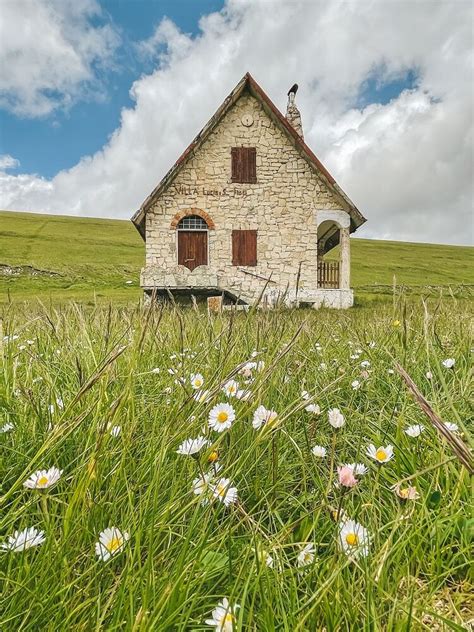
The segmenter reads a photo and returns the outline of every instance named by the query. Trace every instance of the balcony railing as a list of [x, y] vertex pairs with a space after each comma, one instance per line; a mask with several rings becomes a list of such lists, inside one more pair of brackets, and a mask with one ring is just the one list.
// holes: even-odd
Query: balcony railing
[[318, 288], [329, 289], [339, 289], [339, 262], [335, 261], [319, 261], [317, 270], [318, 282]]

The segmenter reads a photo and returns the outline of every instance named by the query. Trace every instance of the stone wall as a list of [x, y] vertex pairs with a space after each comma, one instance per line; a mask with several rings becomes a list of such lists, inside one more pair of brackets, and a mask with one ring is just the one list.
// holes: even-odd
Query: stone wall
[[[215, 229], [209, 231], [209, 270], [218, 275], [222, 283], [243, 296], [257, 296], [266, 282], [254, 275], [272, 279], [270, 286], [273, 292], [287, 289], [294, 290], [299, 269], [300, 273], [299, 285], [301, 289], [314, 290], [317, 285], [317, 227], [315, 211], [337, 209], [347, 212], [344, 201], [333, 194], [299, 154], [285, 134], [276, 126], [258, 101], [248, 93], [244, 93], [204, 143], [182, 168], [173, 182], [148, 212], [146, 218], [146, 266], [168, 270], [177, 266], [176, 215], [193, 208], [202, 209], [212, 220]], [[257, 184], [231, 183], [231, 146], [255, 146], [257, 150]], [[232, 265], [232, 240], [231, 233], [233, 229], [257, 229], [257, 265], [241, 269]], [[249, 128], [241, 123], [243, 113], [252, 115], [254, 122]]]

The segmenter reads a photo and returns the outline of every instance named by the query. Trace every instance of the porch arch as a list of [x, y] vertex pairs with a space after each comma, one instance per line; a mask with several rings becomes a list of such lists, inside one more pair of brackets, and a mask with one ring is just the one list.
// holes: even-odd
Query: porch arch
[[[350, 218], [349, 214], [341, 210], [327, 209], [329, 210], [321, 210], [316, 212], [317, 235], [318, 283], [318, 287], [326, 288], [345, 289], [350, 288]], [[340, 245], [339, 262], [324, 260], [324, 255], [337, 245]]]
[[208, 213], [201, 209], [197, 208], [189, 208], [187, 209], [183, 209], [177, 213], [176, 213], [171, 222], [170, 227], [172, 229], [177, 229], [179, 222], [184, 218], [188, 216], [197, 216], [202, 218], [206, 223], [209, 230], [215, 230], [215, 226], [214, 222]]

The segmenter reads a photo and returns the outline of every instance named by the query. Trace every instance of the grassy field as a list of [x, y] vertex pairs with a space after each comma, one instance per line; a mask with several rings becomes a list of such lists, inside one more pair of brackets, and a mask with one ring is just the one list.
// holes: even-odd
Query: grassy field
[[[93, 302], [98, 299], [113, 299], [122, 303], [140, 298], [139, 272], [144, 260], [144, 244], [131, 222], [22, 213], [0, 212], [0, 300], [25, 300], [31, 298], [59, 301], [69, 299]], [[471, 293], [474, 285], [474, 248], [370, 240], [352, 239], [352, 284], [356, 290], [356, 300], [363, 303], [373, 299], [386, 299], [391, 296], [394, 276], [398, 285], [407, 286], [415, 294], [436, 295], [442, 290], [449, 293], [451, 289], [464, 295]], [[460, 283], [471, 287], [459, 290]], [[22, 268], [11, 273], [10, 269], [15, 266]]]
[[[452, 448], [426, 418], [396, 372], [395, 362], [403, 364], [435, 410], [465, 442], [473, 415], [469, 405], [471, 347], [469, 302], [447, 297], [423, 307], [416, 299], [343, 312], [266, 311], [208, 316], [204, 311], [169, 307], [144, 311], [138, 308], [67, 305], [46, 308], [4, 304], [0, 388], [0, 505], [0, 591], [3, 596], [0, 625], [1, 631], [179, 631], [220, 629], [206, 624], [219, 603], [228, 598], [232, 611], [218, 610], [214, 618], [228, 616], [225, 630], [311, 632], [319, 630], [469, 630], [472, 590], [469, 580], [470, 478]], [[128, 255], [141, 252], [125, 225], [110, 223], [110, 234]], [[177, 453], [184, 441], [202, 436], [206, 443], [194, 456]], [[43, 252], [36, 264], [51, 267], [44, 246], [35, 250], [41, 231], [22, 258]], [[16, 531], [34, 527], [38, 530], [26, 551]], [[47, 488], [48, 476], [35, 471], [54, 467], [61, 471], [58, 481]], [[228, 421], [212, 412], [215, 405], [228, 403]], [[239, 397], [232, 396], [230, 379], [238, 382]], [[371, 444], [377, 449], [377, 460], [366, 452]], [[69, 241], [81, 241], [79, 229]], [[260, 405], [278, 414], [260, 413]]]

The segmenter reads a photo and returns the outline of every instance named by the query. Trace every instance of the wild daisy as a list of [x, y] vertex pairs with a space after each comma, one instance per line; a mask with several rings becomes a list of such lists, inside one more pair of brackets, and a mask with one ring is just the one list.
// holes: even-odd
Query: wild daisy
[[356, 380], [354, 380], [351, 384], [352, 389], [354, 390], [358, 390], [360, 387], [360, 381]]
[[346, 468], [347, 467], [353, 470], [353, 471], [356, 476], [360, 476], [364, 475], [368, 472], [368, 468], [362, 463], [347, 463], [349, 464], [344, 464]]
[[433, 375], [431, 371], [427, 371], [425, 374], [426, 379], [431, 380], [433, 379]]
[[216, 498], [226, 506], [237, 502], [237, 488], [231, 486], [231, 480], [224, 478], [220, 478], [215, 485], [211, 485], [211, 489], [214, 496]]
[[393, 488], [396, 494], [403, 500], [417, 500], [420, 496], [415, 487], [409, 486], [405, 488], [401, 488], [400, 485], [395, 485]]
[[96, 554], [102, 561], [106, 561], [112, 557], [120, 553], [124, 548], [126, 543], [129, 539], [129, 534], [126, 532], [121, 532], [117, 527], [108, 527], [99, 534], [99, 540], [95, 546], [95, 550]]
[[310, 564], [314, 561], [315, 552], [315, 548], [313, 544], [309, 543], [303, 547], [297, 557], [297, 566], [302, 567], [306, 566]]
[[351, 488], [357, 485], [358, 481], [354, 475], [354, 471], [352, 468], [345, 466], [340, 466], [337, 468], [339, 484], [345, 487]]
[[370, 444], [367, 449], [366, 452], [367, 455], [381, 464], [389, 461], [394, 457], [393, 448], [392, 444], [385, 447], [381, 446], [382, 447], [376, 448], [374, 444]]
[[205, 624], [215, 628], [215, 632], [233, 632], [234, 626], [236, 622], [236, 610], [241, 607], [237, 604], [231, 606], [226, 597], [216, 606], [212, 612], [212, 619], [206, 619]]
[[454, 367], [455, 365], [455, 359], [453, 358], [448, 358], [442, 361], [443, 368], [444, 367], [450, 369]]
[[371, 365], [370, 361], [366, 360], [365, 360], [360, 363], [361, 368], [369, 368]]
[[345, 420], [343, 415], [338, 408], [333, 408], [328, 411], [328, 417], [330, 425], [335, 428], [340, 428], [344, 426]]
[[312, 403], [305, 406], [305, 409], [306, 411], [315, 415], [320, 415], [321, 413], [320, 406], [317, 404]]
[[239, 387], [238, 383], [234, 380], [230, 380], [224, 385], [223, 389], [222, 389], [226, 396], [230, 398], [231, 397], [235, 397], [239, 389]]
[[48, 470], [39, 470], [32, 474], [23, 484], [24, 487], [31, 489], [45, 489], [50, 487], [57, 483], [57, 482], [61, 476], [63, 471], [55, 467], [53, 467]]
[[369, 535], [366, 529], [361, 525], [355, 521], [351, 520], [347, 520], [339, 524], [339, 538], [342, 549], [347, 556], [351, 558], [366, 557], [369, 552]]
[[0, 434], [9, 432], [13, 430], [14, 428], [14, 424], [9, 422], [6, 423], [0, 427]]
[[407, 427], [404, 431], [407, 435], [413, 438], [419, 437], [422, 432], [423, 432], [425, 428], [422, 424], [414, 424], [416, 425], [411, 425]]
[[15, 531], [13, 535], [8, 537], [8, 540], [0, 545], [3, 550], [10, 550], [14, 552], [20, 552], [33, 547], [41, 545], [45, 540], [44, 532], [32, 527], [19, 531]]
[[190, 378], [190, 382], [193, 389], [197, 390], [203, 387], [204, 381], [202, 374], [198, 373], [195, 374], [191, 374]]
[[161, 370], [159, 367], [156, 367], [151, 370], [151, 373], [155, 374], [159, 374]]
[[212, 479], [212, 473], [208, 473], [203, 476], [198, 477], [193, 480], [192, 487], [193, 494], [198, 495], [202, 495], [209, 490], [209, 484]]
[[183, 455], [192, 455], [196, 454], [205, 447], [211, 444], [211, 442], [202, 436], [199, 436], [195, 439], [188, 439], [183, 442], [178, 448], [177, 453]]
[[218, 432], [222, 432], [230, 427], [235, 419], [235, 413], [234, 408], [229, 404], [223, 403], [217, 405], [212, 408], [209, 414], [209, 419], [208, 421], [209, 427]]
[[324, 458], [327, 454], [327, 449], [324, 447], [320, 445], [315, 445], [312, 449], [311, 451], [313, 455], [319, 458]]
[[457, 433], [459, 430], [459, 428], [457, 424], [450, 422], [444, 422], [444, 426], [451, 432], [453, 433]]
[[275, 411], [266, 409], [262, 404], [256, 410], [254, 414], [252, 424], [254, 429], [259, 429], [263, 425], [268, 425], [270, 428], [276, 420], [278, 415]]

